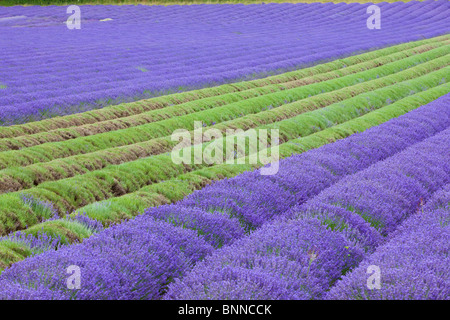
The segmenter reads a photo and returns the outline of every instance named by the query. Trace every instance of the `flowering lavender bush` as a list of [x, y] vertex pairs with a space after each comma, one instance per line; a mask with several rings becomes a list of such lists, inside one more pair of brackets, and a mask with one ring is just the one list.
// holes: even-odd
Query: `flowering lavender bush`
[[210, 257], [200, 263], [188, 274], [184, 280], [178, 281], [170, 286], [170, 290], [164, 298], [169, 299], [237, 299], [241, 300], [254, 299], [309, 299], [316, 298], [331, 281], [341, 275], [342, 270], [356, 264], [363, 255], [363, 249], [354, 246], [344, 235], [327, 229], [318, 219], [310, 218], [287, 223], [278, 221], [266, 225], [251, 235], [231, 245], [218, 250]]
[[[177, 279], [170, 286], [164, 299], [249, 299], [253, 298], [278, 299], [320, 299], [340, 277], [360, 262], [365, 254], [372, 253], [383, 241], [383, 236], [393, 232], [407, 216], [415, 213], [419, 204], [419, 199], [428, 200], [433, 193], [450, 181], [450, 168], [447, 157], [450, 152], [450, 127], [440, 133], [410, 147], [386, 160], [378, 162], [367, 169], [346, 177], [307, 202], [294, 208], [284, 217], [267, 224], [247, 237], [216, 251], [213, 255], [196, 265], [188, 275], [182, 279]], [[443, 242], [438, 242], [436, 247], [441, 253]], [[245, 283], [244, 287], [240, 286], [241, 282]], [[270, 281], [278, 278], [278, 282]], [[255, 272], [258, 276], [251, 276]]]
[[[76, 245], [63, 247], [57, 251], [47, 251], [40, 255], [29, 258], [26, 264], [17, 263], [2, 273], [0, 283], [0, 299], [19, 299], [23, 298], [54, 299], [153, 299], [158, 298], [172, 279], [181, 276], [191, 265], [212, 251], [212, 247], [190, 230], [184, 230], [164, 222], [160, 222], [150, 219], [145, 219], [141, 216], [132, 221], [118, 226], [114, 226]], [[82, 290], [69, 290], [66, 281], [68, 277], [65, 269], [74, 264], [82, 269]]]
[[[450, 232], [450, 185], [446, 185], [442, 190], [438, 191], [428, 203], [423, 208], [419, 208], [415, 214], [409, 218], [390, 236], [388, 241], [377, 249], [373, 254], [369, 256], [353, 271], [336, 284], [324, 298], [329, 299], [415, 299], [448, 299], [450, 295], [450, 258], [449, 254]], [[369, 265], [377, 265], [381, 272], [381, 288], [369, 290], [366, 285], [367, 277], [366, 271]]]
[[[367, 5], [338, 3], [241, 5], [143, 6], [81, 6], [81, 30], [68, 30], [65, 24], [68, 16], [63, 8], [57, 6], [43, 7], [16, 7], [0, 8], [0, 31], [2, 42], [10, 45], [0, 47], [2, 66], [0, 73], [0, 125], [8, 125], [99, 108], [107, 105], [222, 83], [254, 78], [306, 66], [359, 51], [436, 36], [448, 32], [450, 24], [447, 18], [448, 0], [378, 4], [383, 13], [383, 27], [375, 32], [365, 27]], [[22, 19], [4, 19], [19, 15]]]

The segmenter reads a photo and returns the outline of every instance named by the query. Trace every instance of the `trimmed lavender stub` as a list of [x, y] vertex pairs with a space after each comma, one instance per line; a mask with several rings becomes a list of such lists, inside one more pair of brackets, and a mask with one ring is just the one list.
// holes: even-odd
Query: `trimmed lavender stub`
[[[229, 5], [155, 6], [81, 6], [81, 30], [68, 30], [64, 24], [69, 15], [59, 7], [3, 7], [0, 17], [26, 16], [22, 19], [1, 20], [0, 33], [7, 46], [0, 47], [2, 66], [0, 70], [0, 125], [9, 125], [100, 108], [105, 106], [154, 96], [265, 76], [311, 65], [359, 52], [445, 34], [450, 28], [447, 11], [450, 5], [447, 0], [378, 4], [383, 14], [383, 27], [375, 32], [366, 28], [367, 4], [323, 3], [301, 4]], [[105, 16], [113, 21], [103, 21]], [[41, 37], [49, 33], [52, 37]]]
[[[295, 208], [287, 216], [267, 224], [262, 228], [249, 236], [219, 250], [198, 265], [184, 279], [178, 279], [170, 285], [165, 299], [222, 299], [228, 297], [235, 299], [251, 298], [255, 292], [265, 292], [264, 299], [320, 299], [341, 276], [360, 262], [365, 254], [373, 252], [377, 246], [381, 244], [384, 235], [391, 233], [407, 216], [416, 213], [420, 198], [424, 202], [437, 190], [449, 182], [450, 170], [447, 156], [450, 152], [450, 127], [442, 132], [410, 147], [403, 151], [362, 171], [345, 178], [304, 204]], [[261, 279], [284, 279], [284, 284], [275, 284]], [[248, 278], [254, 268], [258, 274], [259, 278]], [[240, 287], [241, 280], [246, 284], [245, 288]], [[301, 230], [297, 230], [295, 226], [301, 226]]]
[[[325, 295], [326, 299], [411, 299], [417, 300], [428, 299], [437, 299], [441, 300], [450, 299], [450, 185], [440, 191], [429, 201], [425, 207], [409, 218], [393, 233], [388, 242], [377, 248], [375, 252], [364, 260], [357, 268], [342, 279]], [[381, 274], [380, 289], [369, 289], [366, 284], [368, 275], [366, 271], [369, 265], [375, 265], [380, 268]]]
[[[174, 278], [181, 276], [196, 262], [211, 252], [212, 247], [190, 230], [186, 230], [169, 224], [140, 216], [133, 220], [110, 228], [87, 239], [80, 244], [64, 247], [56, 251], [48, 251], [15, 264], [2, 273], [0, 281], [2, 288], [0, 292], [0, 299], [18, 299], [25, 297], [36, 299], [48, 298], [55, 299], [157, 299], [163, 292], [168, 283]], [[69, 276], [66, 271], [71, 264], [80, 267], [81, 273], [81, 290], [68, 290], [66, 281]]]
[[[258, 172], [250, 173], [212, 185], [201, 190], [177, 204], [148, 209], [144, 215], [101, 232], [77, 245], [70, 246], [19, 262], [3, 272], [0, 279], [4, 283], [20, 283], [20, 288], [11, 284], [1, 297], [13, 299], [27, 294], [34, 298], [53, 296], [62, 299], [74, 298], [79, 299], [102, 299], [106, 297], [134, 299], [155, 299], [160, 298], [169, 282], [176, 278], [181, 278], [191, 269], [193, 265], [222, 244], [233, 243], [248, 230], [246, 222], [252, 215], [242, 214], [227, 220], [225, 216], [233, 210], [244, 213], [250, 209], [257, 210], [264, 219], [253, 225], [272, 233], [271, 224], [264, 226], [264, 222], [285, 214], [286, 208], [297, 203], [301, 204], [345, 176], [359, 171], [449, 127], [449, 94], [435, 101], [381, 125], [323, 147], [283, 160], [278, 175], [262, 177]], [[261, 263], [258, 272], [243, 271], [247, 288], [267, 288], [258, 297], [267, 297], [271, 291], [269, 285], [279, 288], [277, 297], [286, 297], [291, 293], [290, 288], [300, 288], [306, 280], [307, 286], [295, 298], [317, 297], [336, 280], [337, 270], [343, 270], [355, 265], [363, 251], [359, 244], [352, 245], [353, 239], [344, 234], [329, 230], [321, 226], [316, 217], [306, 217], [304, 222], [291, 222], [297, 230], [304, 230], [305, 237], [309, 234], [306, 226], [312, 225], [316, 233], [323, 235], [318, 243], [314, 243], [300, 251], [294, 262], [286, 258], [279, 258], [290, 278], [285, 281], [265, 271], [275, 269], [278, 258], [268, 257]], [[79, 265], [86, 278], [77, 292], [67, 290], [65, 286], [66, 272], [61, 266]], [[348, 211], [346, 221], [351, 227], [352, 235], [366, 235], [370, 231], [381, 237], [379, 232], [358, 215]], [[250, 196], [231, 201], [232, 205], [222, 205], [220, 214], [215, 201], [216, 213], [209, 213], [206, 208], [210, 209], [209, 202], [213, 196], [225, 199], [238, 194], [238, 186]], [[288, 206], [265, 190], [263, 186], [275, 186], [278, 191], [291, 201]], [[255, 181], [269, 204], [252, 192], [248, 186]], [[113, 278], [121, 279], [121, 292], [114, 292]], [[312, 278], [294, 277], [298, 270], [306, 271]], [[235, 296], [249, 297], [244, 289], [239, 289]], [[311, 262], [310, 268], [295, 265], [306, 260]], [[307, 240], [299, 235], [292, 248]], [[334, 244], [338, 251], [329, 253], [325, 248]], [[32, 283], [37, 283], [37, 289], [31, 293], [28, 287]], [[93, 287], [96, 281], [105, 285], [97, 289]], [[98, 270], [103, 264], [106, 268], [104, 272]], [[130, 274], [131, 268], [136, 268], [136, 274]], [[327, 276], [323, 270], [334, 270]], [[275, 221], [278, 229], [284, 224]], [[52, 279], [52, 283], [46, 283], [44, 279]], [[230, 282], [226, 284], [230, 289], [234, 283]], [[325, 256], [320, 256], [320, 252], [328, 252]], [[265, 235], [261, 230], [254, 234]], [[150, 255], [147, 248], [154, 248]], [[113, 272], [109, 278], [106, 272]], [[314, 245], [321, 250], [316, 252]], [[223, 230], [229, 230], [229, 236]], [[137, 276], [143, 279], [140, 283]]]

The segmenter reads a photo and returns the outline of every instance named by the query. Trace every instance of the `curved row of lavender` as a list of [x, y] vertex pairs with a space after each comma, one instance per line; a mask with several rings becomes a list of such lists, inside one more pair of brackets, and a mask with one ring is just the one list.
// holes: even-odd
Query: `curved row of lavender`
[[[283, 214], [293, 205], [303, 203], [324, 189], [348, 175], [355, 173], [443, 130], [449, 126], [449, 111], [450, 93], [407, 114], [383, 124], [334, 143], [281, 161], [279, 174], [272, 176], [260, 176], [258, 172], [248, 173], [217, 183], [195, 193], [177, 204], [148, 209], [144, 215], [102, 231], [79, 244], [63, 247], [56, 251], [49, 251], [17, 263], [0, 275], [0, 299], [70, 299], [159, 299], [174, 278], [182, 277], [198, 262], [218, 248], [232, 243], [245, 235], [247, 231], [261, 226], [265, 222]], [[66, 269], [70, 264], [81, 267], [83, 280], [81, 290], [68, 290], [65, 282], [67, 278]], [[219, 197], [220, 203], [210, 198]]]
[[[450, 153], [450, 127], [443, 131], [385, 160], [381, 161], [362, 171], [346, 177], [307, 202], [294, 208], [285, 216], [265, 225], [251, 235], [220, 249], [197, 265], [183, 279], [177, 279], [170, 285], [165, 299], [321, 299], [339, 278], [349, 270], [356, 267], [366, 255], [373, 253], [376, 248], [386, 240], [386, 236], [393, 232], [405, 218], [417, 212], [421, 202], [426, 201], [437, 191], [450, 182], [450, 165], [447, 158]], [[396, 298], [396, 291], [405, 292], [404, 282], [399, 282], [398, 287], [393, 283], [390, 291]], [[449, 244], [443, 245], [442, 241], [432, 244], [434, 249], [447, 251]], [[362, 285], [367, 284], [367, 277], [358, 277], [353, 281], [363, 281]], [[402, 253], [400, 248], [395, 258], [402, 259]], [[427, 278], [427, 274], [422, 274], [423, 279], [415, 280], [419, 283]], [[390, 267], [395, 267], [395, 263], [391, 261]]]
[[69, 30], [64, 23], [67, 19], [66, 7], [0, 7], [0, 125], [11, 125], [58, 115], [69, 114], [102, 107], [108, 104], [130, 101], [163, 94], [258, 77], [295, 69], [357, 52], [445, 34], [450, 31], [450, 22], [448, 18], [449, 2], [445, 0], [439, 1], [380, 3], [382, 15], [382, 29], [370, 31], [366, 25], [368, 4], [322, 3], [302, 4], [226, 5], [158, 6], [81, 6], [81, 30]]
[[[423, 299], [436, 299], [443, 300], [450, 299], [450, 183], [441, 190], [435, 194], [429, 202], [414, 215], [406, 220], [390, 237], [387, 243], [377, 248], [376, 252], [363, 261], [356, 269], [347, 275], [332, 288], [324, 298], [329, 299], [412, 299], [416, 300]], [[367, 281], [367, 268], [373, 265], [380, 269], [380, 288], [369, 290], [366, 285]]]

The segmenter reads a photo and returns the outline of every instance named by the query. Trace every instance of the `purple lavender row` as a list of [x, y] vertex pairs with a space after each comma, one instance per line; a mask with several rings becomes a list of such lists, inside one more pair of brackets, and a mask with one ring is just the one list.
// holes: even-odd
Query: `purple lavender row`
[[450, 182], [450, 167], [448, 163], [450, 132], [450, 127], [432, 137], [420, 142], [389, 158], [353, 175], [348, 176], [305, 203], [292, 209], [286, 216], [266, 224], [261, 228], [248, 236], [218, 250], [197, 265], [184, 278], [174, 280], [163, 299], [321, 299], [339, 278], [349, 270], [356, 267], [365, 256], [371, 253], [385, 240], [384, 236], [391, 232], [408, 216], [416, 212], [421, 201], [427, 201], [432, 194]]
[[[415, 214], [409, 218], [390, 236], [388, 241], [380, 247], [354, 270], [337, 283], [326, 295], [325, 299], [399, 299], [404, 300], [408, 299], [419, 300], [427, 299], [440, 300], [450, 300], [450, 185], [446, 185], [442, 190], [438, 191], [428, 203]], [[376, 266], [379, 270], [380, 279], [378, 288], [374, 286], [375, 283], [368, 279], [367, 271], [370, 266]], [[371, 287], [367, 286], [368, 280]]]
[[[204, 5], [187, 7], [127, 6], [101, 8], [92, 6], [82, 6], [82, 30], [68, 30], [64, 24], [68, 14], [59, 7], [25, 7], [2, 8], [0, 12], [0, 32], [3, 41], [12, 45], [0, 47], [2, 66], [0, 70], [0, 125], [9, 125], [59, 115], [74, 113], [101, 107], [113, 103], [127, 102], [162, 94], [257, 77], [289, 70], [360, 51], [436, 36], [448, 32], [450, 24], [446, 18], [449, 5], [447, 1], [412, 2], [407, 3], [379, 4], [383, 13], [383, 28], [374, 32], [365, 26], [367, 4], [306, 4], [234, 5], [217, 7]], [[12, 16], [26, 16], [22, 19], [1, 20]], [[106, 17], [111, 17], [113, 21], [99, 22]]]
[[[49, 251], [25, 260], [4, 271], [0, 278], [0, 299], [136, 299], [158, 299], [172, 280], [184, 274], [193, 264], [212, 252], [213, 248], [193, 231], [175, 227], [167, 223], [139, 216], [135, 219], [124, 224], [111, 227], [85, 240], [80, 244], [60, 248], [56, 251]], [[72, 290], [68, 288], [67, 281], [69, 277], [67, 270], [71, 265], [80, 268], [81, 290]]]
[[[449, 94], [435, 101], [379, 126], [334, 143], [282, 161], [278, 175], [264, 178], [257, 172], [249, 173], [216, 184], [199, 191], [178, 204], [149, 209], [144, 215], [101, 232], [77, 245], [67, 246], [56, 251], [49, 251], [17, 263], [2, 273], [0, 283], [3, 289], [0, 293], [0, 299], [42, 299], [46, 298], [69, 299], [156, 299], [161, 297], [170, 281], [184, 276], [193, 265], [216, 248], [230, 244], [244, 236], [246, 231], [260, 226], [265, 222], [283, 214], [291, 205], [304, 203], [308, 199], [345, 176], [360, 170], [440, 131], [449, 126]], [[81, 268], [83, 276], [82, 289], [73, 291], [66, 288], [66, 267], [76, 265]], [[222, 195], [222, 206], [212, 214], [196, 203], [200, 200], [206, 202], [206, 208], [211, 208], [207, 201]], [[317, 234], [324, 239], [326, 234], [334, 234], [317, 222]], [[226, 200], [242, 193], [245, 197], [238, 198], [241, 208]], [[362, 255], [362, 251], [354, 254], [345, 264], [351, 266]], [[258, 212], [261, 218], [254, 216], [253, 211]], [[252, 190], [258, 190], [263, 196], [256, 194]], [[137, 271], [137, 276], [131, 271], [134, 267]], [[146, 254], [144, 248], [152, 248]], [[241, 210], [232, 214], [233, 209]], [[30, 289], [32, 283], [37, 285]], [[155, 239], [159, 241], [153, 246]], [[343, 243], [349, 242], [343, 238]]]

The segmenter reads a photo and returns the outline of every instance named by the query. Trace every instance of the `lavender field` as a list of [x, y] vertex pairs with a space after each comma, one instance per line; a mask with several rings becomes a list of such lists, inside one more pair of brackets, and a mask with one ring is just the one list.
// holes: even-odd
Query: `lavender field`
[[408, 3], [380, 4], [383, 15], [383, 28], [374, 31], [365, 27], [367, 5], [338, 3], [245, 5], [148, 6], [128, 7], [106, 6], [82, 7], [82, 29], [70, 31], [63, 27], [68, 15], [59, 6], [41, 7], [6, 7], [0, 11], [0, 29], [2, 45], [2, 66], [0, 73], [1, 94], [0, 99], [0, 124], [9, 125], [94, 109], [110, 104], [133, 101], [149, 97], [271, 75], [350, 55], [357, 52], [445, 34], [449, 27], [448, 15], [449, 1], [436, 1], [419, 2], [413, 1]]
[[387, 3], [301, 3], [157, 5], [77, 5], [79, 28], [70, 28], [66, 4], [0, 7], [0, 300], [433, 300], [450, 300], [450, 78], [450, 2], [429, 0]]

